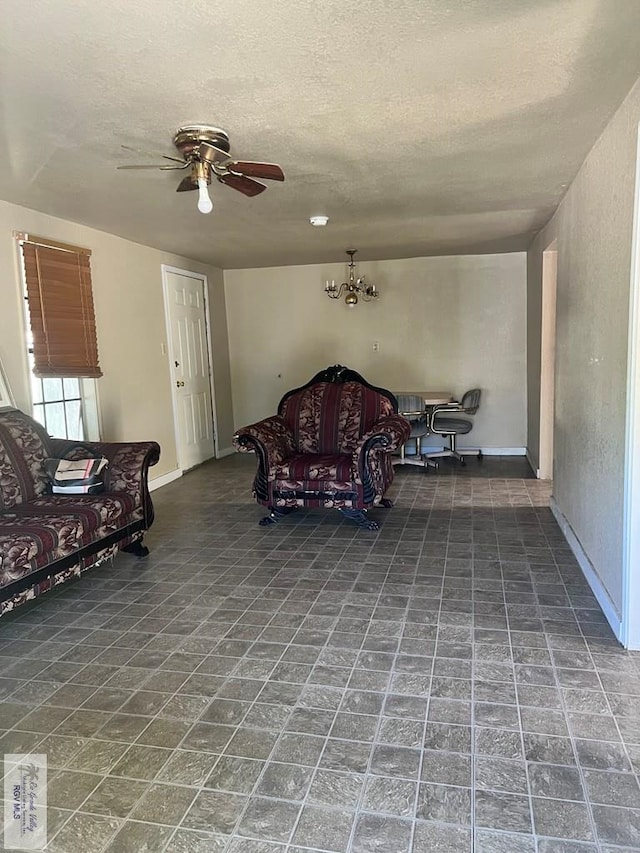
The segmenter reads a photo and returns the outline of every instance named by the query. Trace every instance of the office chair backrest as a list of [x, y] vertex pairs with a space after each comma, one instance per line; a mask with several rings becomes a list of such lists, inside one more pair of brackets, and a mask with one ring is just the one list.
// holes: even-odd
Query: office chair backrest
[[398, 413], [405, 417], [411, 422], [419, 421], [425, 419], [425, 405], [423, 397], [415, 395], [401, 395], [395, 395], [398, 402]]
[[465, 393], [461, 401], [461, 409], [467, 414], [475, 414], [479, 407], [481, 395], [481, 389], [472, 389]]

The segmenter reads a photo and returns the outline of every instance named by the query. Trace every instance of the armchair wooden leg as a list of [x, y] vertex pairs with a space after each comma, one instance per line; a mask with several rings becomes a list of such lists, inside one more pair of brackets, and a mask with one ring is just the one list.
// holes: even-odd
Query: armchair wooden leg
[[379, 524], [375, 521], [368, 518], [366, 510], [360, 509], [341, 508], [337, 510], [347, 519], [354, 522], [360, 527], [370, 530], [379, 530]]
[[278, 523], [279, 520], [293, 512], [298, 508], [294, 507], [277, 507], [269, 506], [269, 515], [264, 517], [259, 521], [259, 525], [264, 527], [273, 525]]

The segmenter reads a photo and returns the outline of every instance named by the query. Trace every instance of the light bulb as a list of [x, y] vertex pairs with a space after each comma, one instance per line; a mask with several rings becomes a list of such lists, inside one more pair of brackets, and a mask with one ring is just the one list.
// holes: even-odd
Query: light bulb
[[198, 178], [197, 181], [199, 193], [197, 206], [199, 211], [204, 214], [210, 213], [214, 207], [208, 192], [207, 181], [205, 178]]

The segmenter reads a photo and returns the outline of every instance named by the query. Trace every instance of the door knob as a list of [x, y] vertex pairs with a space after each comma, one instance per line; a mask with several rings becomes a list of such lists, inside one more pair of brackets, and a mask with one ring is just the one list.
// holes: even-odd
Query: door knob
[[176, 380], [176, 387], [181, 388], [179, 387], [184, 387], [185, 384], [184, 381], [182, 381], [178, 380], [177, 382]]

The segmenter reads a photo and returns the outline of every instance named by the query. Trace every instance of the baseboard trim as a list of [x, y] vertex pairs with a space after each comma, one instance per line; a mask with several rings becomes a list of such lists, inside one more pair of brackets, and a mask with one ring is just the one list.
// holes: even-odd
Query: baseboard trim
[[179, 468], [153, 479], [150, 479], [148, 485], [150, 491], [153, 491], [166, 485], [180, 478], [183, 474], [183, 470]]
[[[526, 447], [485, 447], [479, 448], [484, 456], [526, 456]], [[477, 454], [478, 448], [472, 448], [458, 447], [458, 451], [463, 455], [468, 454]]]
[[[458, 446], [457, 451], [462, 455], [477, 455], [480, 450], [484, 456], [526, 456], [526, 447], [474, 447], [476, 448]], [[432, 445], [422, 444], [423, 454], [427, 455], [448, 452], [448, 446], [440, 445]], [[416, 455], [409, 452], [405, 455], [409, 456]]]
[[550, 497], [550, 508], [571, 550], [576, 558], [587, 581], [617, 639], [621, 641], [622, 635], [622, 625], [621, 616], [598, 575], [571, 526], [559, 507], [554, 497]]
[[216, 454], [216, 458], [218, 459], [233, 455], [236, 451], [234, 447], [228, 447], [226, 448], [218, 449]]
[[527, 448], [525, 453], [526, 459], [530, 467], [534, 472], [537, 479], [540, 479], [540, 469], [535, 465], [530, 453], [529, 449]]

